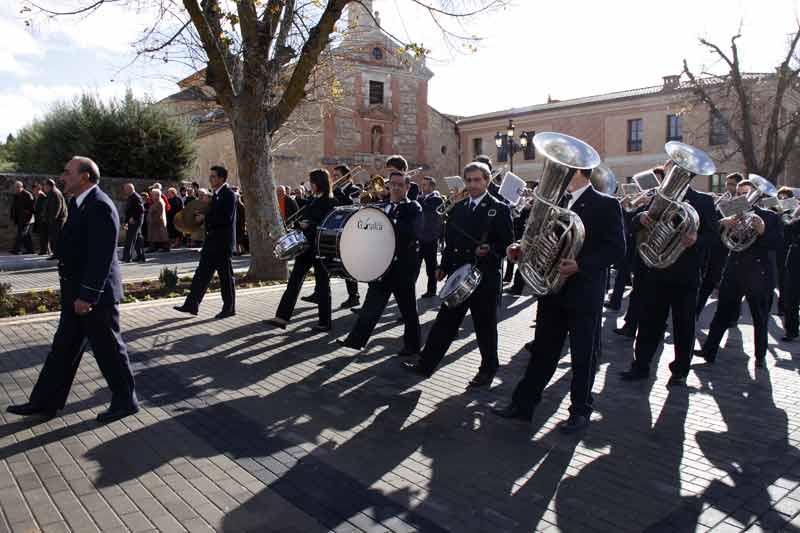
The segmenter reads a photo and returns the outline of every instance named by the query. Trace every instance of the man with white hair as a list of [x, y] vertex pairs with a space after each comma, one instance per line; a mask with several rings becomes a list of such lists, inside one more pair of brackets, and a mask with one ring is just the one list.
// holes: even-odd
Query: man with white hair
[[58, 327], [50, 351], [27, 403], [12, 405], [7, 408], [8, 413], [26, 416], [37, 415], [52, 419], [64, 406], [84, 351], [90, 344], [94, 356], [111, 392], [111, 406], [97, 416], [98, 423], [106, 423], [123, 418], [139, 410], [126, 347], [120, 332], [119, 317], [119, 303], [122, 297], [121, 276], [116, 251], [119, 228], [119, 217], [114, 203], [98, 186], [100, 175], [97, 165], [90, 158], [75, 156], [66, 165], [61, 177], [66, 195], [70, 196], [68, 217], [59, 237], [56, 249], [59, 265], [62, 308]]
[[31, 230], [33, 219], [35, 202], [32, 194], [24, 188], [24, 184], [20, 180], [14, 183], [15, 193], [10, 213], [11, 220], [17, 227], [16, 235], [14, 244], [11, 254], [21, 254], [23, 247], [26, 254], [33, 253], [33, 242], [31, 234]]

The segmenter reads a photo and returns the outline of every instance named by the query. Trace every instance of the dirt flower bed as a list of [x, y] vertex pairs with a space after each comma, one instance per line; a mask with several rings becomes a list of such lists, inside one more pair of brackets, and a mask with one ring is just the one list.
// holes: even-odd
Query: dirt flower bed
[[[15, 294], [10, 293], [11, 286], [7, 284], [0, 284], [0, 317], [21, 316], [32, 314], [60, 311], [60, 291], [52, 289]], [[122, 303], [149, 301], [164, 298], [172, 298], [188, 295], [191, 282], [191, 276], [185, 276], [175, 280], [169, 280], [167, 287], [161, 280], [152, 280], [128, 283], [124, 284], [124, 295]], [[283, 281], [256, 281], [248, 280], [245, 273], [235, 274], [237, 288], [250, 288], [276, 285], [286, 283]], [[216, 276], [211, 283], [208, 291], [219, 291], [219, 281]]]

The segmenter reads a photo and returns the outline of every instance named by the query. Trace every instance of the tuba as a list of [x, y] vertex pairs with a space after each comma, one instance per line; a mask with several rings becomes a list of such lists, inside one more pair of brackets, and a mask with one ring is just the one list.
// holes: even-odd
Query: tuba
[[[744, 202], [740, 201], [742, 197], [734, 198], [724, 204], [720, 204], [720, 209], [725, 216], [736, 216], [736, 222], [733, 226], [724, 228], [721, 232], [721, 239], [724, 245], [733, 252], [740, 252], [746, 250], [756, 241], [759, 236], [753, 224], [755, 213], [751, 212], [762, 195], [774, 196], [778, 193], [774, 185], [764, 178], [755, 174], [749, 174], [747, 180], [755, 187], [745, 198]], [[725, 209], [731, 207], [733, 209]]]
[[683, 238], [687, 235], [698, 232], [699, 224], [699, 217], [696, 211], [688, 202], [684, 202], [683, 198], [693, 178], [697, 175], [705, 176], [716, 173], [715, 164], [706, 153], [692, 146], [672, 140], [665, 145], [665, 151], [669, 154], [668, 172], [658, 188], [647, 212], [648, 216], [654, 221], [651, 227], [645, 229], [643, 237], [638, 247], [639, 254], [643, 261], [649, 268], [664, 269], [675, 263], [686, 248], [683, 244]]
[[604, 163], [603, 162], [592, 170], [590, 179], [592, 186], [598, 191], [604, 194], [613, 196], [615, 194], [617, 187], [617, 181], [615, 173]]
[[533, 141], [536, 150], [545, 156], [544, 166], [538, 188], [533, 191], [531, 209], [520, 244], [519, 272], [537, 296], [558, 292], [565, 282], [558, 271], [561, 260], [575, 258], [583, 244], [585, 229], [578, 215], [570, 210], [557, 206], [574, 174], [580, 169], [587, 170], [596, 168], [601, 162], [598, 153], [591, 146], [580, 140], [564, 134], [549, 132], [535, 134]]

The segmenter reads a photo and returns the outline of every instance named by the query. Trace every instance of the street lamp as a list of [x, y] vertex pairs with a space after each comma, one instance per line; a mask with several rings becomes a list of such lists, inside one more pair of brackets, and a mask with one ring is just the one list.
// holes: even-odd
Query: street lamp
[[[525, 150], [529, 142], [528, 136], [526, 132], [520, 133], [519, 142], [515, 142], [514, 137], [515, 131], [515, 127], [513, 123], [513, 119], [509, 119], [509, 123], [506, 131], [507, 139], [507, 146], [509, 161], [510, 171], [513, 172], [513, 159], [516, 152], [519, 151]], [[502, 148], [503, 144], [503, 137], [499, 131], [495, 134], [495, 143], [498, 148]]]

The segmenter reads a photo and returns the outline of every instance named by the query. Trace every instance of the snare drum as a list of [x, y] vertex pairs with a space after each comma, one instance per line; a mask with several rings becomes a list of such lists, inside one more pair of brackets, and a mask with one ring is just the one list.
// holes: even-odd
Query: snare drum
[[317, 254], [323, 266], [331, 276], [338, 276], [362, 282], [369, 282], [377, 280], [389, 269], [394, 258], [396, 242], [393, 224], [386, 214], [380, 209], [372, 207], [348, 206], [341, 206], [334, 209], [322, 222], [318, 227], [317, 244]]
[[277, 239], [274, 246], [273, 251], [274, 256], [279, 260], [286, 261], [293, 259], [307, 250], [310, 246], [303, 232], [299, 230], [293, 230]]
[[444, 305], [450, 308], [454, 308], [460, 305], [468, 299], [477, 288], [482, 278], [482, 274], [479, 268], [472, 264], [465, 264], [454, 271], [447, 279], [439, 293], [439, 297]]

